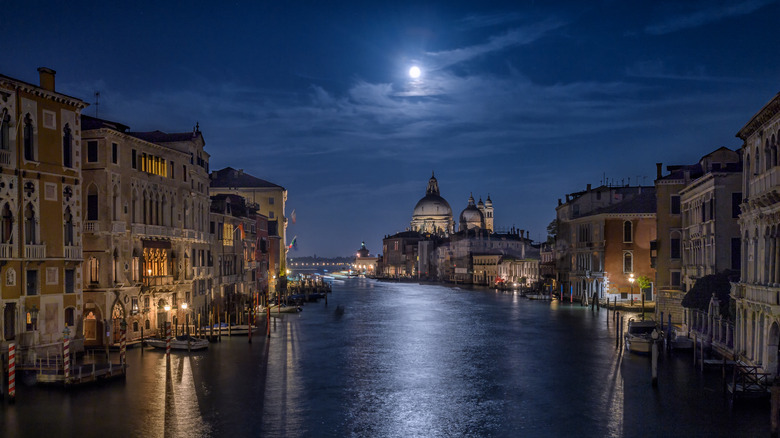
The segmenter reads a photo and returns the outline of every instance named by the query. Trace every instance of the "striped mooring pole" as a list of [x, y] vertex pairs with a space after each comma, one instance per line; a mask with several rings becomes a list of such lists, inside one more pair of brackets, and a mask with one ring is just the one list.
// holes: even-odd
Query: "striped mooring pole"
[[15, 353], [16, 347], [14, 343], [9, 343], [9, 356], [8, 363], [9, 367], [8, 376], [8, 392], [9, 398], [12, 403], [15, 401]]
[[120, 323], [120, 364], [123, 370], [125, 369], [126, 357], [126, 330], [127, 324], [124, 318]]
[[70, 361], [70, 342], [69, 335], [70, 331], [67, 325], [63, 331], [63, 357], [64, 371], [65, 383], [67, 384], [70, 379], [71, 366]]
[[166, 322], [166, 336], [167, 334], [166, 341], [166, 357], [170, 357], [171, 345], [171, 327], [169, 322]]

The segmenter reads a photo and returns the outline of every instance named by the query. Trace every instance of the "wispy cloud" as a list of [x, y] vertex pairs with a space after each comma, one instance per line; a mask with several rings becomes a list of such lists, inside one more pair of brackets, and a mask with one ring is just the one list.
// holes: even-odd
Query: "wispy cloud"
[[523, 15], [516, 12], [502, 12], [502, 13], [475, 15], [471, 15], [464, 18], [459, 21], [460, 28], [464, 30], [482, 28], [491, 27], [513, 22], [522, 19]]
[[690, 81], [713, 82], [743, 82], [744, 78], [720, 77], [709, 75], [706, 68], [701, 65], [695, 67], [690, 70], [684, 72], [680, 72], [670, 67], [663, 60], [649, 60], [634, 63], [633, 65], [626, 67], [626, 75], [630, 77], [649, 79], [661, 79]]
[[775, 0], [749, 0], [727, 6], [718, 5], [683, 15], [675, 16], [661, 22], [649, 25], [645, 28], [645, 32], [652, 35], [660, 35], [672, 33], [680, 30], [698, 27], [734, 16], [746, 15], [777, 1]]
[[427, 67], [430, 69], [441, 69], [470, 60], [485, 54], [500, 51], [515, 46], [528, 44], [537, 40], [549, 32], [561, 27], [565, 24], [561, 21], [552, 19], [548, 19], [522, 27], [512, 29], [501, 35], [490, 38], [488, 42], [455, 49], [436, 52], [429, 52], [425, 54], [432, 62]]

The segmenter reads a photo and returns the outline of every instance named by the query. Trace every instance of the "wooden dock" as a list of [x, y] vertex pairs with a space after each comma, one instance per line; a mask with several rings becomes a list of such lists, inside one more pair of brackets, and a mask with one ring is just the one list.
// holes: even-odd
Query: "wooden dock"
[[728, 383], [726, 388], [729, 395], [729, 398], [732, 403], [740, 399], [748, 399], [770, 397], [770, 388], [771, 384], [770, 380], [771, 374], [758, 372], [759, 367], [755, 366], [750, 366], [740, 361], [736, 361], [733, 369], [732, 381]]

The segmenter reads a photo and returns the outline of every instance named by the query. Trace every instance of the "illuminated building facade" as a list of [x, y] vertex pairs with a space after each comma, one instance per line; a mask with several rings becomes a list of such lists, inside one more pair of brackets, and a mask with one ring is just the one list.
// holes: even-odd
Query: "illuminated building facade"
[[73, 333], [79, 332], [82, 310], [82, 281], [80, 273], [82, 253], [80, 234], [82, 218], [79, 208], [81, 192], [81, 137], [80, 112], [87, 106], [83, 101], [55, 92], [55, 72], [47, 68], [38, 68], [40, 85], [35, 85], [0, 75], [0, 285], [0, 319], [2, 323], [1, 345], [16, 342], [21, 347], [60, 341], [66, 327]]
[[286, 235], [287, 219], [285, 215], [285, 206], [287, 199], [287, 193], [286, 188], [245, 173], [242, 169], [237, 170], [229, 167], [210, 173], [210, 191], [211, 195], [222, 194], [235, 194], [243, 197], [250, 203], [257, 204], [259, 214], [267, 217], [270, 248], [275, 254], [269, 254], [269, 268], [272, 272], [269, 285], [272, 291], [284, 287], [284, 281], [279, 282], [280, 277], [286, 276]]
[[84, 334], [86, 346], [119, 343], [120, 323], [125, 319], [129, 339], [156, 333], [166, 321], [178, 325], [206, 310], [202, 307], [194, 305], [196, 298], [205, 296], [213, 286], [213, 265], [209, 240], [208, 155], [204, 150], [205, 142], [197, 126], [189, 133], [130, 132], [126, 125], [82, 115], [84, 128], [82, 147], [83, 167], [84, 269]]

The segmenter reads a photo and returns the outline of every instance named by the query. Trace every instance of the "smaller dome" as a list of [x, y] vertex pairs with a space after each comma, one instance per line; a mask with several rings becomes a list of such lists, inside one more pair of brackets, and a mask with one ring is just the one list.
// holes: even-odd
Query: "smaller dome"
[[484, 215], [477, 207], [474, 202], [473, 196], [470, 196], [467, 207], [460, 213], [460, 231], [476, 228], [484, 228]]

